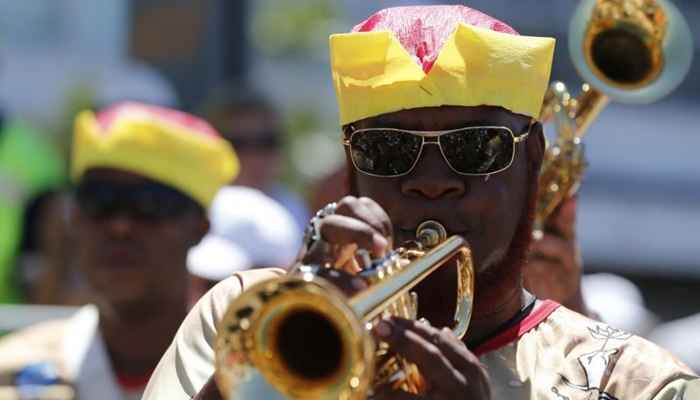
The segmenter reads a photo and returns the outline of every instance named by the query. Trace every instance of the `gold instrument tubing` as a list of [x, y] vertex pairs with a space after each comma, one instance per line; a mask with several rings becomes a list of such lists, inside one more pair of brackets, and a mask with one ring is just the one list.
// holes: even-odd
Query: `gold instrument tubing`
[[380, 281], [354, 296], [350, 299], [349, 304], [353, 311], [366, 322], [376, 317], [390, 304], [440, 267], [457, 253], [467, 243], [462, 237], [454, 236], [446, 240], [442, 245], [431, 250], [423, 257], [411, 263], [392, 275], [390, 279]]

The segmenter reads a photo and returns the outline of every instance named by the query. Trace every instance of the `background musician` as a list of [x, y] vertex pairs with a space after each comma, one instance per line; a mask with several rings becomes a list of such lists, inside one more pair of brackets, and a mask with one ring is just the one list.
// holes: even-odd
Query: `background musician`
[[77, 264], [89, 284], [93, 305], [84, 306], [70, 319], [48, 321], [8, 335], [0, 340], [0, 384], [16, 385], [18, 394], [34, 393], [35, 398], [71, 399], [43, 393], [41, 387], [64, 383], [74, 390], [75, 398], [116, 400], [140, 398], [149, 377], [187, 312], [187, 253], [206, 233], [209, 226], [206, 211], [219, 188], [233, 180], [238, 167], [232, 148], [204, 121], [178, 111], [137, 103], [122, 103], [96, 113], [84, 112], [77, 116], [74, 139], [72, 168], [77, 206], [72, 224], [77, 241]]

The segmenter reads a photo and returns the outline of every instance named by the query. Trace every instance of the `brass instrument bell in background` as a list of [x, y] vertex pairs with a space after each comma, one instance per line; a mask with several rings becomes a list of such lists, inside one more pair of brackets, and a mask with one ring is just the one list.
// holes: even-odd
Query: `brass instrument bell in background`
[[540, 120], [544, 122], [553, 120], [557, 131], [557, 140], [548, 145], [542, 167], [535, 220], [535, 236], [541, 235], [547, 219], [562, 201], [576, 192], [580, 184], [585, 167], [582, 139], [590, 125], [610, 100], [630, 104], [651, 103], [667, 95], [679, 85], [688, 73], [692, 59], [693, 47], [691, 32], [685, 19], [677, 8], [667, 0], [582, 0], [579, 5], [570, 24], [569, 37], [569, 51], [576, 69], [586, 83], [577, 97], [573, 97], [562, 82], [553, 82], [545, 97]]

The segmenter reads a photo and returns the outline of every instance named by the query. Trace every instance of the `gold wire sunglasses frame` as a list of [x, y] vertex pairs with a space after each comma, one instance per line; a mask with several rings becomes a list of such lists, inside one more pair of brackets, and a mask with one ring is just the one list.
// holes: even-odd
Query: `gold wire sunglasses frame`
[[[350, 136], [342, 138], [342, 143], [350, 148], [350, 155], [354, 168], [363, 174], [376, 177], [384, 177], [391, 178], [404, 176], [408, 174], [414, 169], [421, 157], [425, 144], [432, 144], [437, 145], [444, 160], [453, 172], [460, 175], [467, 176], [489, 176], [503, 171], [509, 168], [513, 163], [515, 156], [515, 148], [518, 143], [523, 142], [527, 139], [534, 124], [534, 119], [530, 123], [526, 132], [516, 136], [510, 128], [505, 126], [473, 126], [448, 130], [428, 131], [407, 130], [395, 128], [368, 128], [355, 130], [350, 126]], [[507, 131], [510, 135], [513, 141], [511, 156], [509, 162], [503, 167], [495, 171], [479, 173], [470, 173], [462, 172], [454, 168], [448, 159], [440, 142], [440, 137], [451, 133], [475, 131], [484, 129], [496, 129]], [[404, 172], [396, 174], [378, 174], [365, 171], [358, 166], [352, 151], [352, 142], [353, 136], [360, 133], [385, 132], [387, 131], [413, 135], [421, 137], [420, 149], [410, 168]]]

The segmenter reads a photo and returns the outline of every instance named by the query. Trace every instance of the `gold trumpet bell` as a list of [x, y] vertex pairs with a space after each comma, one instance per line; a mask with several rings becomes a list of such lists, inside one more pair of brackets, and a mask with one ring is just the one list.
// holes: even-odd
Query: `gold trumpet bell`
[[247, 290], [230, 305], [222, 321], [216, 345], [216, 381], [225, 399], [269, 398], [274, 399], [342, 399], [351, 400], [363, 398], [362, 394], [367, 392], [373, 373], [372, 362], [374, 344], [361, 322], [343, 300], [345, 296], [334, 286], [321, 278], [309, 275], [287, 276], [258, 284]]
[[651, 103], [667, 95], [680, 84], [688, 72], [692, 61], [693, 47], [692, 35], [684, 17], [672, 3], [666, 0], [582, 0], [579, 5], [571, 22], [569, 33], [569, 49], [574, 65], [583, 79], [615, 101], [626, 103]]

